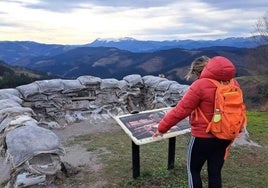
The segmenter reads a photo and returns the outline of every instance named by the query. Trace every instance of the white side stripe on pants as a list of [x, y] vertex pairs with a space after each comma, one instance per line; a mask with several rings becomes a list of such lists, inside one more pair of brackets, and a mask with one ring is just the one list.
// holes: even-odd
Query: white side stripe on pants
[[187, 155], [187, 168], [188, 178], [188, 182], [189, 188], [193, 188], [193, 182], [192, 175], [190, 170], [191, 156], [193, 146], [195, 139], [195, 137], [191, 136], [191, 138], [189, 142], [188, 150]]

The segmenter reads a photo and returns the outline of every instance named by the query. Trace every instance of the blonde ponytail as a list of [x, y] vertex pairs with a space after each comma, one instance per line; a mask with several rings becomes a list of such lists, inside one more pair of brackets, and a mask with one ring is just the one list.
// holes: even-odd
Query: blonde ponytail
[[210, 59], [210, 58], [206, 56], [202, 56], [197, 58], [191, 63], [191, 66], [189, 72], [186, 74], [185, 79], [188, 80], [194, 75], [198, 77], [199, 77], [203, 69]]

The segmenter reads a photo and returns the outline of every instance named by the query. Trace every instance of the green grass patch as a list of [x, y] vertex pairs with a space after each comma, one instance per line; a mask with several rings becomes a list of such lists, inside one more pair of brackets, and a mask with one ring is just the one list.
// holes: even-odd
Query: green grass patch
[[[164, 140], [140, 146], [140, 168], [141, 176], [135, 179], [132, 178], [132, 166], [131, 141], [129, 137], [125, 134], [123, 130], [117, 130], [117, 131], [85, 135], [77, 137], [68, 144], [81, 144], [90, 152], [98, 151], [98, 156], [103, 166], [102, 170], [93, 173], [90, 171], [83, 175], [85, 176], [69, 177], [66, 181], [73, 187], [78, 187], [80, 185], [93, 183], [100, 180], [106, 182], [105, 187], [143, 187], [157, 187], [184, 188], [188, 187], [187, 181], [186, 158], [187, 148], [190, 134], [178, 136], [176, 140], [176, 147], [175, 168], [171, 170], [167, 170], [168, 151], [168, 140]], [[268, 187], [268, 150], [267, 146], [268, 130], [268, 116], [267, 112], [248, 112], [248, 125], [247, 129], [250, 134], [250, 138], [263, 147], [243, 146], [237, 146], [231, 148], [229, 156], [226, 161], [222, 172], [223, 182], [223, 187], [244, 188]], [[207, 172], [205, 166], [202, 171], [202, 175], [204, 183], [204, 187], [207, 187]]]
[[247, 112], [248, 124], [247, 129], [249, 132], [252, 139], [257, 142], [261, 145], [265, 147], [267, 146], [268, 142], [267, 135], [268, 137], [268, 112]]

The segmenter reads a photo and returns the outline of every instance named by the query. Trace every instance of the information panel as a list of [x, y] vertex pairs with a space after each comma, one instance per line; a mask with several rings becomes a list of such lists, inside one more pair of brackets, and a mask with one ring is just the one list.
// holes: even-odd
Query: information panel
[[189, 123], [187, 118], [171, 128], [168, 132], [163, 135], [163, 137], [160, 136], [156, 137], [152, 137], [152, 135], [156, 132], [158, 125], [160, 121], [164, 116], [164, 115], [172, 108], [168, 107], [167, 108], [163, 108], [145, 111], [140, 112], [135, 114], [128, 114], [114, 117], [117, 122], [122, 128], [126, 133], [128, 135], [129, 135], [135, 144], [140, 145], [160, 140], [172, 137], [190, 132], [190, 128]]

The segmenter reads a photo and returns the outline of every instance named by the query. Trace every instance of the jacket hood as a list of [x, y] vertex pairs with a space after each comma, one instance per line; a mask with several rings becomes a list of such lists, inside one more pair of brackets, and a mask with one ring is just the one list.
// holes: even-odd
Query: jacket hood
[[221, 56], [217, 56], [212, 58], [211, 58], [207, 64], [204, 68], [200, 76], [200, 78], [209, 78], [217, 80], [225, 81], [234, 78], [236, 71], [236, 69], [232, 62], [226, 58]]

